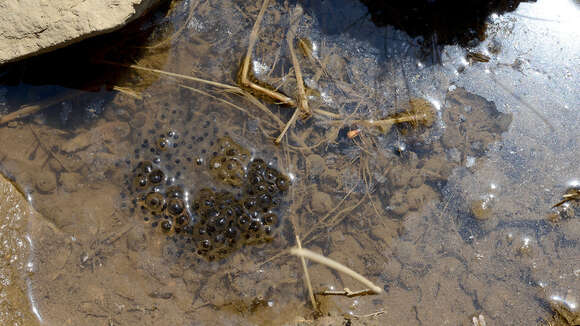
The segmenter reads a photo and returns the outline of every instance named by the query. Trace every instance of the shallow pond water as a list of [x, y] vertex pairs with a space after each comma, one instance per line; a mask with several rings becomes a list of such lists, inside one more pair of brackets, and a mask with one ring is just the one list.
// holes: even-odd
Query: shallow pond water
[[[105, 47], [112, 42], [105, 38], [78, 47], [99, 48], [90, 62], [75, 62], [79, 48], [9, 67], [0, 73], [0, 113], [5, 118], [20, 107], [35, 112], [0, 125], [0, 171], [18, 187], [35, 211], [30, 215], [2, 204], [2, 251], [12, 264], [0, 265], [2, 320], [17, 325], [30, 325], [31, 311], [41, 325], [419, 325], [476, 325], [472, 318], [485, 319], [487, 325], [540, 325], [557, 321], [564, 325], [577, 325], [580, 296], [580, 223], [575, 199], [552, 209], [580, 181], [579, 146], [580, 9], [574, 2], [558, 0], [521, 3], [516, 11], [489, 16], [485, 40], [468, 48], [443, 44], [426, 49], [424, 40], [389, 26], [375, 28], [362, 4], [350, 4], [348, 32], [329, 31], [323, 8], [307, 1], [303, 6], [273, 1], [265, 12], [251, 61], [252, 80], [293, 97], [298, 93], [291, 51], [297, 52], [312, 116], [296, 121], [278, 146], [273, 143], [294, 113], [294, 107], [277, 105], [265, 96], [237, 88], [237, 74], [262, 3], [191, 0], [176, 2], [133, 26], [122, 46]], [[288, 253], [299, 236], [302, 246], [350, 267], [384, 290], [379, 294], [352, 297], [320, 293], [329, 290], [361, 290], [365, 287], [346, 275], [309, 261], [308, 270], [318, 307], [311, 305], [300, 260]], [[287, 43], [288, 30], [297, 36]]]

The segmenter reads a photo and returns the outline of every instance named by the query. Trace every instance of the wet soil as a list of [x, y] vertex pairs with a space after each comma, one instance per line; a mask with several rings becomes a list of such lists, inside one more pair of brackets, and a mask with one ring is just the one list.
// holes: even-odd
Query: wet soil
[[[254, 78], [289, 95], [296, 95], [296, 82], [285, 36], [292, 25], [297, 26], [298, 36], [312, 43], [311, 52], [302, 51], [299, 58], [314, 116], [297, 122], [278, 146], [273, 143], [295, 109], [257, 101], [232, 89], [260, 5], [225, 1], [178, 1], [166, 17], [176, 25], [140, 46], [144, 53], [136, 60], [116, 61], [201, 78], [196, 80], [136, 69], [121, 83], [114, 79], [115, 91], [105, 88], [97, 93], [79, 92], [27, 117], [0, 126], [0, 170], [20, 186], [39, 216], [6, 236], [11, 239], [30, 238], [30, 245], [19, 250], [30, 253], [29, 270], [10, 268], [21, 303], [8, 314], [14, 316], [32, 311], [44, 325], [346, 325], [425, 324], [474, 325], [473, 316], [483, 316], [488, 324], [533, 325], [556, 321], [569, 326], [577, 322], [579, 226], [576, 200], [571, 200], [549, 221], [550, 208], [559, 201], [578, 176], [578, 112], [571, 109], [580, 102], [573, 86], [579, 78], [572, 58], [578, 47], [567, 38], [542, 41], [533, 52], [518, 46], [540, 38], [534, 33], [556, 35], [562, 26], [556, 23], [539, 28], [507, 14], [489, 22], [486, 41], [469, 51], [485, 53], [489, 60], [473, 60], [461, 46], [444, 47], [442, 64], [425, 65], [418, 41], [391, 27], [376, 30], [390, 45], [384, 48], [346, 34], [325, 34], [317, 17], [307, 12], [292, 21], [292, 5], [272, 3], [266, 12], [252, 61]], [[204, 230], [228, 237], [205, 198], [231, 208], [246, 199], [249, 189], [276, 201], [276, 223], [264, 241], [250, 241], [214, 256], [203, 248], [209, 238], [177, 229], [181, 206], [157, 204], [182, 199], [191, 225], [205, 218]], [[310, 306], [300, 261], [286, 251], [295, 245], [299, 235], [303, 246], [352, 268], [385, 290], [382, 294], [354, 297], [321, 295], [324, 290], [361, 289], [359, 282], [319, 264], [308, 262], [308, 271], [319, 307]], [[20, 101], [44, 99], [45, 88], [26, 85], [0, 85], [2, 113], [14, 112]], [[250, 164], [260, 159], [289, 182], [286, 190], [276, 182], [271, 194], [247, 184], [257, 176]], [[546, 42], [563, 43], [559, 57], [571, 59], [555, 66], [544, 63], [556, 54], [542, 50]], [[394, 117], [410, 117], [426, 110], [434, 115], [427, 124], [415, 118], [399, 124], [376, 124]], [[519, 15], [536, 15], [544, 7], [523, 6]], [[268, 205], [266, 211], [256, 213], [264, 231]], [[204, 212], [191, 204], [203, 197]], [[368, 19], [361, 23], [360, 31], [374, 24]], [[151, 193], [158, 197], [156, 202], [143, 200]], [[151, 171], [143, 169], [143, 162], [151, 161]], [[207, 194], [230, 193], [215, 199]], [[178, 196], [170, 187], [181, 187]], [[31, 98], [16, 96], [28, 92]]]
[[27, 224], [38, 215], [29, 204], [24, 196], [9, 180], [1, 176], [0, 181], [0, 213], [2, 217], [0, 221], [0, 244], [0, 255], [2, 259], [0, 266], [0, 277], [2, 284], [0, 291], [0, 322], [4, 325], [39, 325], [31, 310], [32, 305], [26, 292], [27, 286], [26, 281], [22, 276], [30, 271], [29, 261], [30, 249], [30, 244], [24, 235], [27, 233]]

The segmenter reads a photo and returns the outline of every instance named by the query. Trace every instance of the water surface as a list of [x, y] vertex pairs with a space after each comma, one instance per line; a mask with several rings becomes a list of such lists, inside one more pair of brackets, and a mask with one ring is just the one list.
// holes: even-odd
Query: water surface
[[[575, 201], [565, 205], [557, 219], [548, 219], [551, 209], [580, 178], [578, 165], [579, 81], [579, 8], [572, 1], [556, 0], [520, 4], [516, 11], [489, 16], [484, 40], [465, 47], [441, 44], [426, 49], [422, 36], [413, 37], [391, 26], [375, 27], [362, 4], [353, 5], [347, 17], [357, 17], [345, 32], [329, 31], [320, 10], [305, 2], [303, 13], [292, 20], [293, 5], [271, 4], [265, 14], [252, 60], [254, 77], [294, 97], [296, 85], [286, 34], [295, 25], [298, 37], [311, 43], [312, 56], [305, 56], [294, 42], [314, 114], [291, 127], [280, 145], [272, 144], [295, 109], [261, 100], [262, 105], [206, 82], [127, 68], [127, 63], [236, 86], [236, 76], [260, 5], [221, 1], [182, 1], [160, 11], [137, 26], [134, 41], [94, 57], [87, 65], [88, 80], [74, 84], [34, 72], [35, 61], [12, 67], [1, 75], [0, 110], [3, 115], [29, 103], [43, 105], [39, 113], [0, 126], [0, 170], [15, 181], [42, 217], [29, 219], [27, 231], [14, 235], [31, 239], [17, 254], [28, 263], [21, 287], [41, 325], [220, 325], [401, 324], [473, 325], [472, 317], [482, 315], [489, 325], [533, 325], [548, 322], [557, 310], [578, 313], [580, 220], [574, 213]], [[204, 188], [243, 194], [241, 189], [213, 178], [210, 163], [216, 145], [225, 135], [249, 153], [248, 160], [260, 158], [289, 177], [291, 184], [282, 197], [273, 239], [243, 245], [221, 260], [198, 254], [199, 244], [173, 229], [168, 233], [148, 218], [134, 192], [135, 170], [142, 160], [153, 160], [171, 182], [183, 186], [192, 199]], [[380, 294], [353, 298], [317, 295], [317, 310], [310, 305], [299, 260], [287, 254], [299, 235], [303, 246], [351, 267], [385, 290]], [[317, 264], [307, 264], [314, 292], [362, 288], [355, 280]], [[434, 110], [433, 122], [378, 128], [371, 123], [401, 112], [412, 112], [420, 107]], [[160, 135], [179, 136], [169, 142], [178, 147], [159, 151]], [[49, 81], [32, 81], [34, 76], [47, 76]], [[55, 64], [55, 58], [38, 58]]]

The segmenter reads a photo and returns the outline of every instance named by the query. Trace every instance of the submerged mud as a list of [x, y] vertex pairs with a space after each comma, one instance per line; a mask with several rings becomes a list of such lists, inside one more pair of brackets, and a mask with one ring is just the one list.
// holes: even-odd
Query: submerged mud
[[[160, 46], [156, 38], [124, 85], [113, 93], [83, 94], [59, 101], [27, 119], [0, 126], [0, 150], [0, 170], [14, 178], [41, 216], [16, 236], [30, 236], [31, 269], [21, 277], [28, 282], [25, 289], [39, 320], [46, 325], [173, 325], [178, 324], [223, 325], [400, 324], [473, 324], [473, 316], [494, 324], [529, 325], [553, 320], [574, 324], [576, 316], [578, 219], [574, 213], [549, 221], [550, 208], [572, 187], [564, 182], [578, 175], [576, 129], [567, 128], [580, 118], [574, 110], [549, 115], [552, 105], [535, 96], [523, 97], [522, 92], [547, 94], [543, 78], [551, 77], [565, 105], [578, 103], [572, 92], [565, 91], [576, 77], [557, 79], [568, 66], [546, 68], [541, 75], [531, 62], [504, 66], [504, 57], [524, 57], [508, 37], [524, 37], [511, 16], [498, 16], [483, 47], [498, 45], [488, 61], [467, 61], [467, 52], [458, 47], [446, 47], [441, 65], [424, 66], [417, 41], [392, 28], [379, 29], [390, 45], [383, 50], [345, 35], [324, 35], [316, 18], [306, 13], [291, 20], [292, 8], [276, 2], [267, 9], [252, 60], [253, 78], [291, 96], [296, 93], [296, 82], [285, 36], [294, 23], [305, 47], [295, 42], [313, 114], [290, 127], [280, 146], [273, 143], [295, 109], [255, 100], [236, 89], [235, 80], [259, 4], [235, 5], [227, 1], [186, 1], [176, 7], [175, 20], [184, 28]], [[297, 243], [297, 235], [304, 246], [355, 270], [385, 290], [381, 295], [356, 297], [324, 295], [324, 290], [361, 289], [360, 283], [322, 265], [306, 263], [318, 307], [310, 306], [300, 261], [286, 252]], [[149, 67], [199, 78], [193, 79], [151, 71]], [[524, 103], [545, 103], [533, 114]], [[571, 200], [565, 207], [576, 208], [577, 200]]]

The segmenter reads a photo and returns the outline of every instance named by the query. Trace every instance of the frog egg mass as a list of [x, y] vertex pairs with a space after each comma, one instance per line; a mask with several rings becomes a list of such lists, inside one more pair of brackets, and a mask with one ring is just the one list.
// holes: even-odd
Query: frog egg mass
[[[180, 150], [181, 145], [188, 145], [185, 141], [179, 142], [179, 136], [174, 130], [156, 137], [153, 141], [144, 139], [142, 147], [150, 160], [137, 161], [127, 182], [136, 210], [143, 220], [161, 233], [171, 237], [179, 237], [192, 245], [191, 250], [208, 260], [223, 259], [243, 246], [269, 242], [274, 238], [280, 221], [280, 207], [283, 196], [290, 186], [289, 178], [260, 158], [251, 158], [250, 152], [228, 136], [220, 137], [196, 157], [186, 150]], [[210, 184], [198, 181], [209, 176]], [[197, 141], [200, 137], [192, 137], [193, 142]]]

